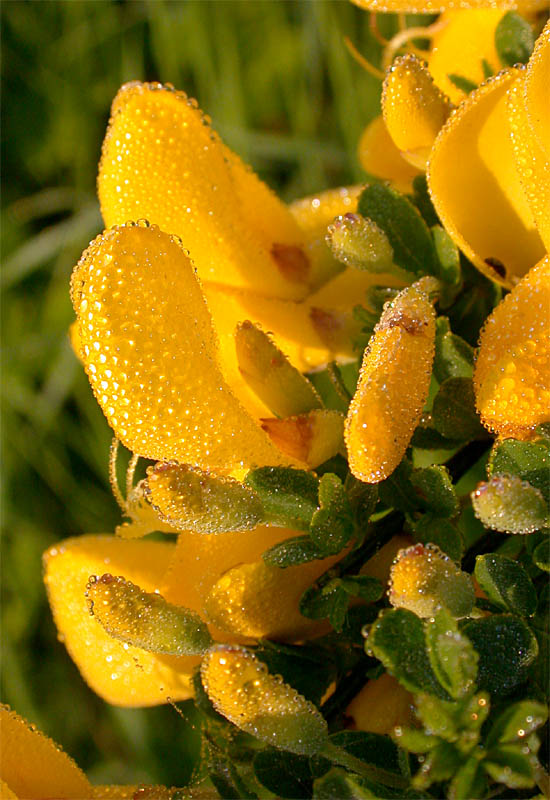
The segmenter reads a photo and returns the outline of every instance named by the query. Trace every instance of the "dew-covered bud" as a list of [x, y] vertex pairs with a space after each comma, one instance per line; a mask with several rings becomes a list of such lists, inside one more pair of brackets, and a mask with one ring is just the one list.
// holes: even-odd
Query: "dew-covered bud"
[[86, 596], [90, 612], [98, 621], [109, 635], [126, 643], [152, 652], [178, 656], [201, 654], [206, 651], [212, 642], [208, 629], [197, 613], [188, 609], [168, 603], [160, 594], [145, 592], [140, 587], [122, 578], [107, 573], [99, 577], [91, 575], [86, 588]]
[[275, 415], [285, 417], [305, 413], [313, 409], [322, 407], [320, 397], [311, 383], [294, 367], [268, 334], [257, 325], [247, 320], [237, 325], [235, 333], [235, 344], [239, 369], [244, 379], [254, 392]]
[[269, 418], [261, 420], [262, 428], [270, 437], [273, 442], [283, 453], [313, 469], [334, 456], [343, 449], [344, 423], [344, 416], [335, 410], [320, 410], [316, 409], [306, 414], [281, 419]]
[[341, 262], [356, 269], [377, 273], [391, 272], [393, 265], [393, 250], [386, 235], [373, 220], [364, 217], [358, 214], [348, 213], [339, 216], [328, 226], [326, 240], [335, 258]]
[[473, 607], [475, 599], [473, 584], [469, 575], [458, 568], [456, 564], [435, 545], [417, 544], [399, 552], [391, 570], [390, 576], [389, 601], [395, 607], [402, 607], [424, 618], [432, 617], [440, 606], [444, 606], [456, 618], [468, 616]]
[[485, 526], [501, 532], [516, 534], [527, 534], [532, 533], [548, 524], [548, 509], [540, 490], [517, 476], [505, 474], [496, 474], [487, 482], [481, 482], [471, 494], [473, 507], [476, 515]]
[[270, 674], [266, 666], [252, 653], [241, 647], [223, 645], [212, 648], [205, 656], [201, 665], [201, 678], [205, 689], [216, 710], [236, 726], [274, 747], [299, 754], [311, 756], [322, 750], [328, 743], [327, 723], [314, 705], [308, 701], [293, 688], [283, 682], [281, 677]]
[[356, 392], [350, 405], [345, 426], [345, 435], [350, 467], [354, 476], [367, 483], [376, 483], [388, 477], [401, 461], [414, 430], [419, 421], [428, 392], [435, 346], [435, 313], [428, 296], [414, 285], [403, 290], [391, 301], [386, 304], [364, 356]]
[[177, 529], [207, 533], [252, 530], [262, 521], [264, 515], [262, 504], [254, 491], [234, 479], [188, 466], [161, 462], [148, 469], [145, 490], [146, 497], [162, 520]]

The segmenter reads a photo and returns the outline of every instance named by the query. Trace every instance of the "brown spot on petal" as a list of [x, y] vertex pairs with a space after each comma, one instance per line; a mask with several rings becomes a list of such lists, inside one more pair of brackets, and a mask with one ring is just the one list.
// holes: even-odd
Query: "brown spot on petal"
[[506, 278], [506, 268], [500, 260], [496, 258], [489, 257], [489, 258], [484, 259], [485, 263], [501, 278]]
[[300, 415], [284, 419], [268, 418], [261, 419], [261, 425], [264, 431], [268, 434], [275, 445], [284, 453], [299, 461], [306, 462], [308, 457], [314, 433], [313, 419], [308, 415]]
[[276, 263], [279, 270], [284, 277], [288, 280], [295, 283], [307, 283], [310, 275], [311, 266], [307, 256], [299, 246], [275, 243], [271, 247], [271, 254]]
[[344, 325], [341, 315], [334, 312], [330, 312], [316, 307], [312, 307], [310, 313], [310, 318], [317, 333], [325, 345], [332, 350], [338, 340]]

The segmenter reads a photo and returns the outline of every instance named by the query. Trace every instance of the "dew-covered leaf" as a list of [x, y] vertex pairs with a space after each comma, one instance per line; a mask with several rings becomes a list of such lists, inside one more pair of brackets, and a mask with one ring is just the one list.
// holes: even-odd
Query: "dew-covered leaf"
[[453, 517], [458, 511], [458, 501], [451, 478], [446, 467], [437, 465], [424, 468], [413, 469], [410, 478], [417, 495], [419, 505], [422, 509], [441, 517]]
[[367, 652], [371, 651], [398, 680], [408, 689], [413, 692], [427, 692], [447, 701], [451, 698], [439, 682], [431, 666], [426, 646], [423, 622], [413, 613], [405, 609], [389, 609], [382, 612], [370, 630], [365, 647]]
[[440, 683], [454, 699], [458, 699], [468, 694], [474, 685], [477, 674], [477, 654], [468, 639], [459, 632], [456, 622], [446, 609], [441, 608], [434, 616], [425, 623], [426, 646], [431, 666]]
[[283, 467], [263, 467], [249, 472], [246, 477], [245, 484], [254, 490], [259, 497], [264, 509], [266, 518], [273, 524], [300, 530], [308, 530], [313, 513], [317, 510], [318, 481], [311, 473], [301, 470]]
[[330, 653], [323, 649], [307, 645], [293, 646], [267, 640], [261, 640], [254, 653], [267, 666], [270, 673], [274, 675], [279, 675], [298, 692], [315, 705], [319, 705], [329, 686], [335, 680], [337, 669]]
[[340, 578], [333, 578], [320, 587], [314, 586], [305, 592], [300, 601], [300, 613], [310, 619], [328, 619], [335, 630], [341, 631], [343, 626], [349, 603], [350, 596], [342, 584]]
[[207, 772], [209, 777], [220, 796], [229, 800], [256, 800], [257, 795], [248, 788], [245, 782], [240, 776], [236, 766], [224, 751], [217, 747], [213, 743], [209, 743], [206, 749], [205, 758]]
[[490, 478], [494, 474], [507, 474], [516, 475], [541, 491], [547, 502], [550, 506], [550, 441], [546, 440], [535, 442], [525, 442], [514, 439], [505, 439], [496, 442], [491, 452], [488, 464], [488, 473]]
[[487, 786], [487, 779], [484, 771], [479, 759], [473, 757], [466, 760], [458, 769], [449, 786], [449, 800], [478, 800], [486, 796]]
[[532, 554], [533, 561], [538, 568], [546, 572], [550, 572], [550, 538], [547, 534], [545, 539], [538, 544]]
[[312, 797], [313, 777], [310, 765], [310, 761], [307, 757], [271, 748], [260, 751], [254, 758], [253, 765], [255, 775], [262, 785], [281, 798], [287, 798], [291, 800], [299, 800]]
[[443, 519], [430, 514], [423, 514], [414, 526], [414, 535], [417, 540], [424, 544], [432, 543], [437, 546], [447, 555], [456, 562], [460, 562], [464, 551], [464, 544], [459, 530], [447, 519]]
[[441, 383], [450, 378], [471, 378], [473, 374], [474, 349], [464, 339], [449, 331], [443, 331], [438, 327], [435, 343], [434, 374], [437, 381]]
[[535, 782], [535, 773], [536, 759], [529, 751], [525, 754], [521, 745], [502, 745], [491, 750], [484, 760], [483, 765], [486, 771], [493, 780], [503, 784], [512, 789], [531, 788]]
[[459, 250], [449, 235], [442, 226], [436, 225], [431, 228], [432, 235], [439, 267], [437, 271], [438, 277], [446, 283], [455, 286], [459, 284], [461, 279], [460, 258]]
[[322, 559], [325, 555], [315, 544], [309, 535], [304, 535], [290, 538], [278, 543], [262, 554], [262, 558], [267, 564], [278, 567], [282, 569], [318, 559]]
[[331, 743], [343, 749], [367, 764], [402, 775], [402, 760], [398, 748], [389, 737], [374, 733], [363, 731], [341, 731], [330, 736]]
[[310, 536], [315, 546], [324, 554], [337, 554], [349, 542], [354, 532], [352, 509], [342, 482], [337, 476], [331, 473], [326, 473], [321, 478], [319, 484], [319, 509], [314, 512], [310, 526]]
[[313, 800], [376, 800], [376, 795], [369, 789], [361, 785], [358, 780], [351, 776], [348, 772], [338, 768], [334, 768], [325, 775], [315, 781], [313, 789]]
[[474, 391], [471, 378], [465, 377], [451, 377], [442, 383], [434, 399], [432, 411], [433, 424], [437, 431], [447, 438], [462, 441], [467, 441], [485, 435], [485, 433], [476, 410]]
[[498, 743], [512, 743], [525, 738], [547, 721], [548, 711], [545, 705], [531, 700], [525, 700], [508, 706], [494, 722], [490, 730], [485, 743], [488, 748]]
[[530, 617], [535, 613], [537, 605], [537, 596], [535, 588], [527, 572], [518, 562], [495, 553], [490, 553], [476, 557], [475, 576], [481, 588], [492, 602], [510, 612], [523, 616]]
[[479, 687], [498, 694], [506, 694], [526, 680], [531, 667], [538, 655], [538, 645], [535, 637], [529, 628], [520, 618], [505, 614], [467, 621], [461, 629], [472, 643], [479, 656], [478, 669], [478, 683]]
[[419, 275], [436, 274], [436, 261], [435, 250], [428, 227], [419, 213], [409, 200], [395, 190], [384, 184], [370, 184], [361, 194], [358, 203], [358, 210], [363, 216], [372, 220], [384, 231], [393, 249], [394, 261], [401, 268]]

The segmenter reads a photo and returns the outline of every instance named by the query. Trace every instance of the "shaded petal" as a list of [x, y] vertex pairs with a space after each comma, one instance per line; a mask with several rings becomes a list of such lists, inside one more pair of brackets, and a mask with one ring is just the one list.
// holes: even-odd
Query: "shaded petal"
[[377, 273], [360, 270], [349, 267], [342, 273], [331, 280], [308, 299], [313, 306], [324, 308], [330, 308], [341, 311], [351, 311], [359, 304], [365, 304], [367, 290], [374, 286], [400, 287], [404, 286], [404, 281], [395, 275]]
[[523, 12], [531, 11], [535, 12], [547, 9], [547, 0], [496, 0], [448, 0], [350, 0], [356, 5], [364, 9], [380, 13], [405, 13], [416, 14], [427, 13], [431, 14], [445, 11], [451, 9], [479, 9], [499, 7], [506, 10], [517, 9]]
[[527, 74], [525, 90], [525, 98], [529, 123], [539, 139], [540, 146], [545, 149], [547, 157], [550, 157], [550, 114], [549, 89], [548, 85], [550, 72], [550, 20], [535, 43], [534, 49], [527, 66]]
[[[316, 295], [304, 302], [287, 301], [258, 295], [214, 284], [206, 284], [203, 288], [220, 340], [221, 359], [227, 379], [232, 387], [244, 383], [238, 369], [234, 335], [237, 325], [245, 320], [258, 324], [266, 331], [272, 333], [275, 342], [294, 366], [303, 371], [317, 367], [331, 360], [353, 356], [353, 338], [359, 331], [358, 325], [349, 313], [319, 304]], [[239, 395], [250, 411], [254, 412], [246, 393], [239, 388]], [[254, 402], [257, 409], [259, 400], [255, 398]], [[247, 386], [246, 392], [253, 394]]]
[[345, 714], [352, 719], [357, 730], [381, 734], [391, 734], [395, 726], [403, 726], [414, 724], [415, 720], [413, 695], [402, 687], [394, 677], [385, 673], [378, 678], [368, 682], [347, 707]]
[[450, 74], [458, 75], [478, 85], [486, 79], [483, 66], [484, 59], [495, 75], [502, 67], [495, 47], [495, 29], [506, 12], [503, 5], [477, 9], [449, 11], [443, 14], [438, 21], [438, 28], [431, 40], [431, 49], [428, 61], [429, 70], [437, 86], [444, 91], [453, 103], [458, 104], [466, 98], [467, 93], [455, 85], [449, 78]]
[[544, 249], [517, 172], [508, 125], [507, 91], [521, 71], [514, 68], [502, 72], [470, 95], [451, 116], [434, 144], [428, 169], [428, 181], [435, 208], [445, 228], [466, 256], [488, 277], [509, 287], [543, 256]]
[[[2, 798], [21, 798], [21, 800], [38, 800], [47, 797], [71, 800], [86, 800], [91, 797], [92, 788], [85, 775], [73, 760], [54, 742], [5, 705], [0, 705], [0, 746], [1, 758], [0, 769]], [[4, 794], [4, 787], [7, 783], [8, 791]]]
[[368, 483], [376, 483], [388, 477], [402, 459], [421, 414], [428, 393], [435, 342], [435, 313], [428, 297], [412, 286], [400, 293], [392, 303], [387, 305], [374, 332], [364, 356], [356, 392], [349, 407], [345, 430], [350, 470], [359, 479]]
[[144, 457], [228, 469], [241, 463], [259, 465], [282, 463], [283, 459], [255, 421], [249, 416], [226, 382], [219, 365], [216, 339], [208, 309], [191, 264], [178, 241], [155, 227], [129, 225], [107, 231], [95, 240], [82, 257], [73, 274], [72, 296], [79, 323], [81, 350], [94, 393], [117, 437], [132, 451]]
[[358, 148], [359, 161], [366, 172], [373, 176], [387, 180], [398, 190], [404, 193], [411, 191], [413, 179], [420, 174], [421, 170], [413, 166], [405, 160], [388, 132], [384, 120], [381, 116], [374, 119], [366, 128], [361, 137]]
[[191, 672], [200, 659], [195, 656], [160, 656], [123, 643], [109, 636], [88, 610], [85, 592], [90, 575], [100, 575], [106, 572], [123, 576], [151, 593], [158, 589], [175, 550], [174, 544], [144, 540], [124, 540], [110, 535], [86, 535], [64, 541], [48, 550], [44, 557], [45, 582], [55, 622], [68, 651], [90, 687], [108, 702], [121, 706], [147, 706], [167, 702], [168, 698], [182, 700], [191, 697], [190, 680]]
[[262, 427], [279, 449], [290, 457], [301, 463], [307, 468], [314, 469], [329, 459], [337, 455], [343, 448], [344, 417], [337, 411], [322, 409], [316, 409], [307, 413], [280, 419], [274, 418], [267, 418], [262, 420]]
[[408, 54], [395, 59], [388, 71], [383, 85], [382, 104], [384, 121], [389, 134], [404, 159], [419, 169], [424, 169], [434, 140], [450, 114], [452, 106], [449, 100], [434, 83], [431, 75], [425, 66], [416, 56]]
[[[195, 264], [202, 280], [212, 280], [240, 287], [253, 286], [256, 290], [284, 297], [303, 297], [309, 292], [311, 278], [309, 261], [300, 249], [304, 236], [286, 207], [237, 156], [229, 151], [210, 127], [208, 119], [185, 94], [159, 84], [136, 83], [124, 84], [113, 101], [112, 114], [103, 147], [98, 180], [98, 189], [102, 212], [107, 227], [143, 218], [181, 237]], [[290, 261], [274, 257], [272, 251], [275, 244], [288, 248], [296, 257]]]
[[523, 439], [530, 439], [537, 424], [550, 420], [550, 256], [546, 257], [532, 269], [515, 288], [497, 307], [487, 320], [481, 334], [474, 374], [474, 384], [478, 409], [485, 426], [498, 434]]

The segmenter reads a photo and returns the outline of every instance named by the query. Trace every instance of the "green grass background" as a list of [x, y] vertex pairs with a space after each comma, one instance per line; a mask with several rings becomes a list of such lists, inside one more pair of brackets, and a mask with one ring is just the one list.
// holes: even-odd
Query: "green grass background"
[[[369, 35], [367, 15], [344, 0], [288, 2], [265, 0], [115, 2], [111, 0], [52, 2], [5, 2], [1, 4], [3, 77], [2, 100], [2, 404], [3, 410], [2, 699], [68, 749], [95, 782], [163, 782], [182, 785], [189, 779], [198, 746], [192, 704], [181, 704], [186, 725], [171, 707], [126, 711], [105, 705], [89, 690], [56, 637], [41, 579], [41, 552], [53, 542], [83, 532], [110, 532], [121, 519], [107, 482], [107, 458], [111, 434], [68, 343], [67, 329], [73, 317], [68, 294], [69, 273], [86, 245], [102, 228], [95, 192], [96, 168], [111, 101], [121, 83], [133, 79], [168, 81], [196, 97], [228, 144], [250, 162], [286, 199], [364, 178], [356, 157], [357, 140], [365, 124], [378, 113], [380, 85], [351, 59], [342, 40], [347, 33], [362, 52], [377, 61], [380, 48]], [[382, 24], [387, 33], [395, 23], [387, 19]]]

